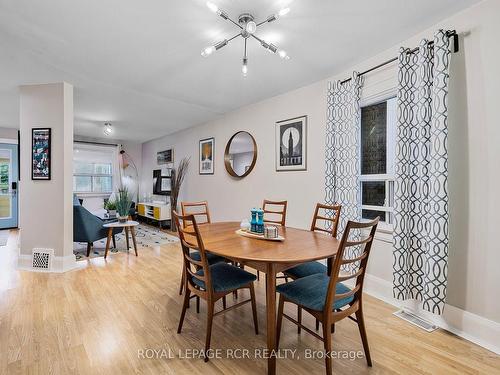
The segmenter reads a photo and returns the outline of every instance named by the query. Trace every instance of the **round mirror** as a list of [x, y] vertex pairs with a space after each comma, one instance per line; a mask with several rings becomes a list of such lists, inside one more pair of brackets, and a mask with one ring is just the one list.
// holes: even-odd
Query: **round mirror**
[[234, 134], [227, 143], [224, 156], [226, 169], [231, 176], [240, 178], [246, 176], [251, 172], [255, 165], [257, 157], [257, 147], [254, 137], [247, 132], [241, 131]]

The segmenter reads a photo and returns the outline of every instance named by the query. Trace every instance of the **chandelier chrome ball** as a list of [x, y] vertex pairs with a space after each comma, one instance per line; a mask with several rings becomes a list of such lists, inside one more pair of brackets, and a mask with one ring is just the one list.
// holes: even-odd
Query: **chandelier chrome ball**
[[207, 2], [207, 7], [222, 18], [232, 23], [241, 30], [236, 35], [228, 39], [226, 39], [207, 47], [202, 50], [201, 55], [205, 57], [209, 56], [214, 52], [228, 44], [232, 40], [240, 36], [244, 39], [244, 50], [242, 70], [242, 74], [246, 77], [248, 73], [247, 40], [250, 38], [257, 40], [269, 53], [276, 54], [281, 58], [285, 60], [291, 59], [285, 51], [279, 48], [272, 43], [268, 43], [255, 35], [259, 26], [275, 21], [281, 17], [286, 15], [290, 12], [290, 8], [281, 9], [278, 13], [271, 15], [261, 22], [257, 23], [253, 15], [249, 13], [244, 13], [239, 16], [237, 22], [230, 18], [226, 12], [220, 9], [213, 2]]

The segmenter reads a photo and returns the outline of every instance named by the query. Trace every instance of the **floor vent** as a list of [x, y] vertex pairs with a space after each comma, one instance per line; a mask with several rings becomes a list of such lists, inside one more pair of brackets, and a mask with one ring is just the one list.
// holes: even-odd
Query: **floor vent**
[[403, 310], [401, 310], [394, 313], [392, 314], [420, 328], [428, 332], [432, 332], [438, 328], [437, 326], [421, 318], [414, 314], [407, 312]]
[[33, 269], [44, 270], [50, 270], [51, 268], [52, 259], [53, 255], [53, 249], [34, 248], [36, 249], [33, 249], [32, 264]]

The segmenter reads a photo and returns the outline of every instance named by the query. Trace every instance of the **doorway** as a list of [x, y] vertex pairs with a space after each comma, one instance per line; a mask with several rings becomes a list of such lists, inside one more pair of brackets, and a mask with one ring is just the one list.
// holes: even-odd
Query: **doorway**
[[0, 229], [14, 228], [18, 228], [18, 144], [8, 144], [0, 143]]

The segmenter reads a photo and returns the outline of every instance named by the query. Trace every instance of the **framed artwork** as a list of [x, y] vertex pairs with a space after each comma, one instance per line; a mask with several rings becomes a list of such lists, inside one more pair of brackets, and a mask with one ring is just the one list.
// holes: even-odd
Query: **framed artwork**
[[204, 139], [199, 141], [199, 175], [210, 175], [214, 174], [214, 160], [215, 142], [215, 138]]
[[163, 151], [157, 152], [157, 164], [160, 165], [173, 163], [174, 159], [174, 154], [173, 149], [168, 149]]
[[51, 128], [32, 128], [32, 180], [51, 180]]
[[158, 195], [171, 195], [171, 177], [169, 173], [165, 173], [160, 169], [156, 169], [158, 170], [153, 170], [153, 194]]
[[303, 116], [287, 120], [280, 121], [275, 124], [275, 153], [276, 171], [292, 171], [307, 170], [307, 155], [306, 151], [307, 139], [307, 116]]

